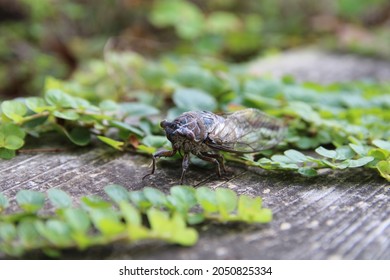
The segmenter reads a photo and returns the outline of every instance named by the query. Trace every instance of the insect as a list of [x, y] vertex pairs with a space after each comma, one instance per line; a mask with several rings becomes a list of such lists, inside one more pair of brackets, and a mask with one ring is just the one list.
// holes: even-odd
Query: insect
[[285, 133], [286, 128], [282, 121], [276, 118], [270, 116], [256, 109], [249, 108], [224, 115], [219, 115], [206, 111], [192, 111], [184, 113], [171, 122], [164, 120], [159, 124], [165, 131], [166, 136], [172, 145], [172, 150], [164, 150], [153, 153], [152, 171], [144, 177], [154, 174], [156, 167], [156, 159], [163, 157], [172, 157], [178, 152], [183, 155], [182, 166], [182, 172], [180, 182], [182, 184], [190, 163], [190, 155], [192, 154], [203, 160], [215, 163], [218, 176], [221, 176], [221, 168], [226, 172], [223, 156], [219, 154], [219, 150], [234, 153], [253, 153], [268, 149], [278, 144], [282, 139]]

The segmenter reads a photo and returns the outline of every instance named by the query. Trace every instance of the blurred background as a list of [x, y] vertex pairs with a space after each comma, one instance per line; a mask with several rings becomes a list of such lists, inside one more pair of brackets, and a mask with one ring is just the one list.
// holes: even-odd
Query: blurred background
[[130, 49], [148, 57], [157, 57], [163, 54], [181, 55], [186, 54], [216, 57], [231, 62], [245, 62], [258, 57], [302, 46], [315, 45], [330, 51], [344, 52], [390, 59], [390, 0], [261, 0], [257, 1], [247, 0], [34, 0], [0, 0], [0, 99], [8, 99], [20, 96], [41, 95], [45, 77], [50, 76], [60, 79], [69, 79], [80, 69], [92, 61], [103, 59], [105, 47]]

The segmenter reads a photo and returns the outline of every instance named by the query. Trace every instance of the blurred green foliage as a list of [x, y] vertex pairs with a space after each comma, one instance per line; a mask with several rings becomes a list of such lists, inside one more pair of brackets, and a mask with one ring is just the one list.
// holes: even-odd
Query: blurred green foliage
[[42, 0], [38, 1], [20, 0], [0, 0], [0, 98], [6, 98], [40, 94], [47, 74], [61, 79], [71, 77], [75, 71], [89, 63], [92, 58], [102, 58], [104, 46], [109, 38], [120, 36], [122, 43], [115, 47], [125, 48], [145, 54], [157, 55], [164, 53], [211, 55], [234, 61], [243, 61], [260, 53], [314, 43], [334, 49], [341, 49], [390, 58], [388, 21], [390, 16], [390, 6], [387, 0], [366, 1], [362, 0], [324, 0], [320, 1], [300, 0], [293, 1], [281, 0], [244, 1], [232, 0], [225, 1], [217, 0], [164, 0], [142, 1], [116, 0]]
[[[267, 169], [294, 171], [306, 176], [315, 176], [318, 169], [340, 169], [362, 167], [375, 168], [383, 178], [389, 179], [390, 103], [390, 83], [355, 82], [326, 85], [311, 83], [300, 84], [288, 77], [281, 80], [252, 76], [244, 65], [226, 63], [210, 57], [166, 56], [156, 59], [149, 59], [134, 52], [118, 52], [106, 51], [104, 62], [96, 60], [83, 70], [76, 71], [72, 80], [64, 81], [48, 77], [45, 84], [45, 94], [41, 97], [26, 97], [2, 102], [0, 108], [0, 158], [11, 159], [25, 143], [26, 136], [39, 137], [49, 131], [58, 131], [75, 144], [81, 146], [87, 145], [96, 138], [120, 151], [130, 150], [150, 155], [160, 148], [170, 146], [159, 125], [162, 115], [171, 120], [184, 112], [192, 110], [209, 110], [215, 112], [228, 112], [248, 107], [257, 108], [277, 117], [284, 118], [288, 126], [288, 133], [283, 143], [271, 151], [266, 151], [254, 157], [253, 155], [240, 157], [226, 155], [228, 159]], [[297, 150], [315, 153], [316, 157], [306, 155]], [[106, 64], [105, 71], [101, 71], [101, 64]]]
[[214, 190], [206, 187], [173, 186], [170, 190], [170, 194], [166, 194], [155, 188], [147, 187], [142, 190], [130, 191], [119, 185], [107, 185], [104, 189], [109, 201], [99, 196], [85, 196], [77, 201], [77, 206], [73, 206], [73, 201], [69, 194], [59, 189], [52, 189], [47, 192], [48, 201], [55, 209], [54, 213], [46, 214], [39, 213], [45, 205], [45, 194], [29, 190], [21, 190], [16, 195], [16, 201], [20, 209], [17, 213], [4, 213], [9, 204], [8, 199], [0, 191], [0, 253], [19, 257], [32, 250], [38, 250], [52, 257], [60, 257], [61, 250], [72, 249], [84, 250], [91, 247], [112, 244], [116, 242], [131, 243], [148, 240], [158, 240], [173, 244], [185, 246], [192, 246], [197, 242], [199, 234], [195, 225], [212, 221], [222, 223], [232, 222], [259, 223], [269, 223], [272, 219], [272, 213], [270, 209], [263, 207], [261, 197], [238, 196], [234, 191], [226, 188], [218, 188]]

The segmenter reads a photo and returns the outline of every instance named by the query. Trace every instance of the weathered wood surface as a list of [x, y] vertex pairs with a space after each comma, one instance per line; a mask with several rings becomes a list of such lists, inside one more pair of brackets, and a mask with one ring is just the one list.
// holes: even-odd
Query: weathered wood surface
[[269, 75], [273, 77], [282, 77], [285, 75], [290, 75], [296, 78], [297, 81], [310, 81], [325, 84], [337, 82], [343, 82], [357, 80], [365, 80], [390, 81], [390, 61], [385, 60], [378, 58], [361, 57], [351, 54], [335, 54], [324, 52], [314, 48], [308, 49], [305, 48], [287, 51], [279, 56], [271, 56], [267, 58], [256, 61], [250, 66], [250, 72], [258, 76]]
[[[230, 188], [240, 194], [259, 195], [263, 197], [265, 206], [273, 210], [274, 219], [269, 225], [223, 225], [211, 224], [200, 228], [200, 242], [194, 247], [186, 248], [159, 243], [145, 243], [137, 245], [116, 245], [92, 250], [79, 254], [74, 252], [64, 257], [79, 258], [98, 258], [121, 259], [125, 258], [148, 259], [311, 259], [390, 259], [390, 224], [389, 185], [374, 172], [358, 170], [351, 172], [329, 173], [310, 179], [288, 173], [275, 173], [229, 164], [229, 172], [226, 179], [220, 179], [214, 174], [214, 170], [206, 170], [193, 165], [188, 174], [188, 182], [194, 185], [219, 186]], [[21, 155], [10, 161], [0, 161], [1, 191], [12, 198], [19, 189], [28, 189], [44, 191], [53, 188], [59, 188], [68, 192], [75, 198], [91, 194], [104, 195], [103, 186], [112, 183], [120, 184], [131, 190], [141, 189], [145, 186], [154, 186], [168, 192], [170, 186], [177, 184], [180, 176], [180, 163], [171, 161], [160, 164], [156, 175], [142, 182], [141, 177], [149, 171], [150, 159], [144, 156], [118, 153], [106, 148], [93, 147], [55, 154]]]
[[[228, 162], [229, 173], [222, 180], [216, 176], [213, 170], [192, 166], [187, 175], [188, 183], [196, 186], [203, 185], [214, 187], [220, 186], [230, 188], [240, 194], [261, 195], [263, 199], [264, 206], [273, 209], [274, 219], [269, 225], [231, 225], [209, 224], [199, 227], [200, 241], [193, 247], [188, 248], [157, 242], [144, 242], [133, 245], [118, 244], [96, 248], [81, 253], [73, 251], [65, 253], [64, 258], [87, 259], [390, 259], [390, 185], [374, 171], [358, 169], [350, 171], [337, 172], [331, 171], [314, 178], [307, 178], [289, 173], [275, 173], [247, 167]], [[179, 182], [181, 165], [179, 161], [160, 161], [156, 174], [143, 181], [142, 176], [150, 171], [150, 159], [144, 156], [131, 154], [122, 154], [100, 144], [85, 148], [68, 148], [63, 142], [58, 145], [66, 150], [55, 153], [22, 154], [9, 161], [0, 160], [0, 191], [12, 198], [20, 189], [29, 189], [43, 191], [53, 188], [59, 188], [68, 192], [75, 198], [92, 194], [104, 195], [103, 186], [113, 183], [122, 185], [132, 191], [148, 186], [157, 187], [167, 193], [170, 187]], [[15, 203], [11, 203], [11, 211], [16, 209]], [[42, 256], [27, 256], [34, 258]]]

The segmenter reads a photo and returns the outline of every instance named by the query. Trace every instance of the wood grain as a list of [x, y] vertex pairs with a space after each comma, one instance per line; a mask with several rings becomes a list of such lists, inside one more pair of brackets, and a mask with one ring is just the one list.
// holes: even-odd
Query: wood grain
[[[390, 259], [390, 223], [389, 184], [374, 171], [358, 169], [350, 171], [338, 172], [332, 171], [314, 178], [306, 178], [295, 174], [283, 172], [271, 172], [228, 163], [229, 173], [222, 179], [216, 177], [214, 170], [191, 166], [188, 176], [188, 182], [194, 186], [224, 187], [229, 188], [240, 194], [259, 195], [263, 197], [264, 206], [272, 209], [275, 217], [270, 224], [264, 225], [235, 224], [231, 225], [207, 224], [199, 227], [200, 239], [196, 246], [187, 248], [156, 242], [145, 242], [133, 245], [116, 244], [79, 253], [75, 251], [67, 252], [64, 258], [133, 259]], [[22, 154], [9, 161], [0, 161], [1, 191], [7, 196], [12, 198], [21, 189], [45, 191], [51, 188], [59, 188], [70, 193], [76, 199], [84, 195], [95, 194], [104, 196], [103, 186], [113, 183], [122, 185], [131, 191], [147, 186], [157, 187], [167, 193], [170, 187], [178, 183], [180, 176], [180, 161], [160, 161], [156, 174], [143, 181], [142, 176], [149, 172], [150, 159], [141, 155], [121, 154], [110, 149], [97, 146], [60, 153], [46, 153], [35, 155]], [[12, 201], [10, 210], [15, 211], [17, 206]], [[28, 256], [36, 258], [41, 256]]]

